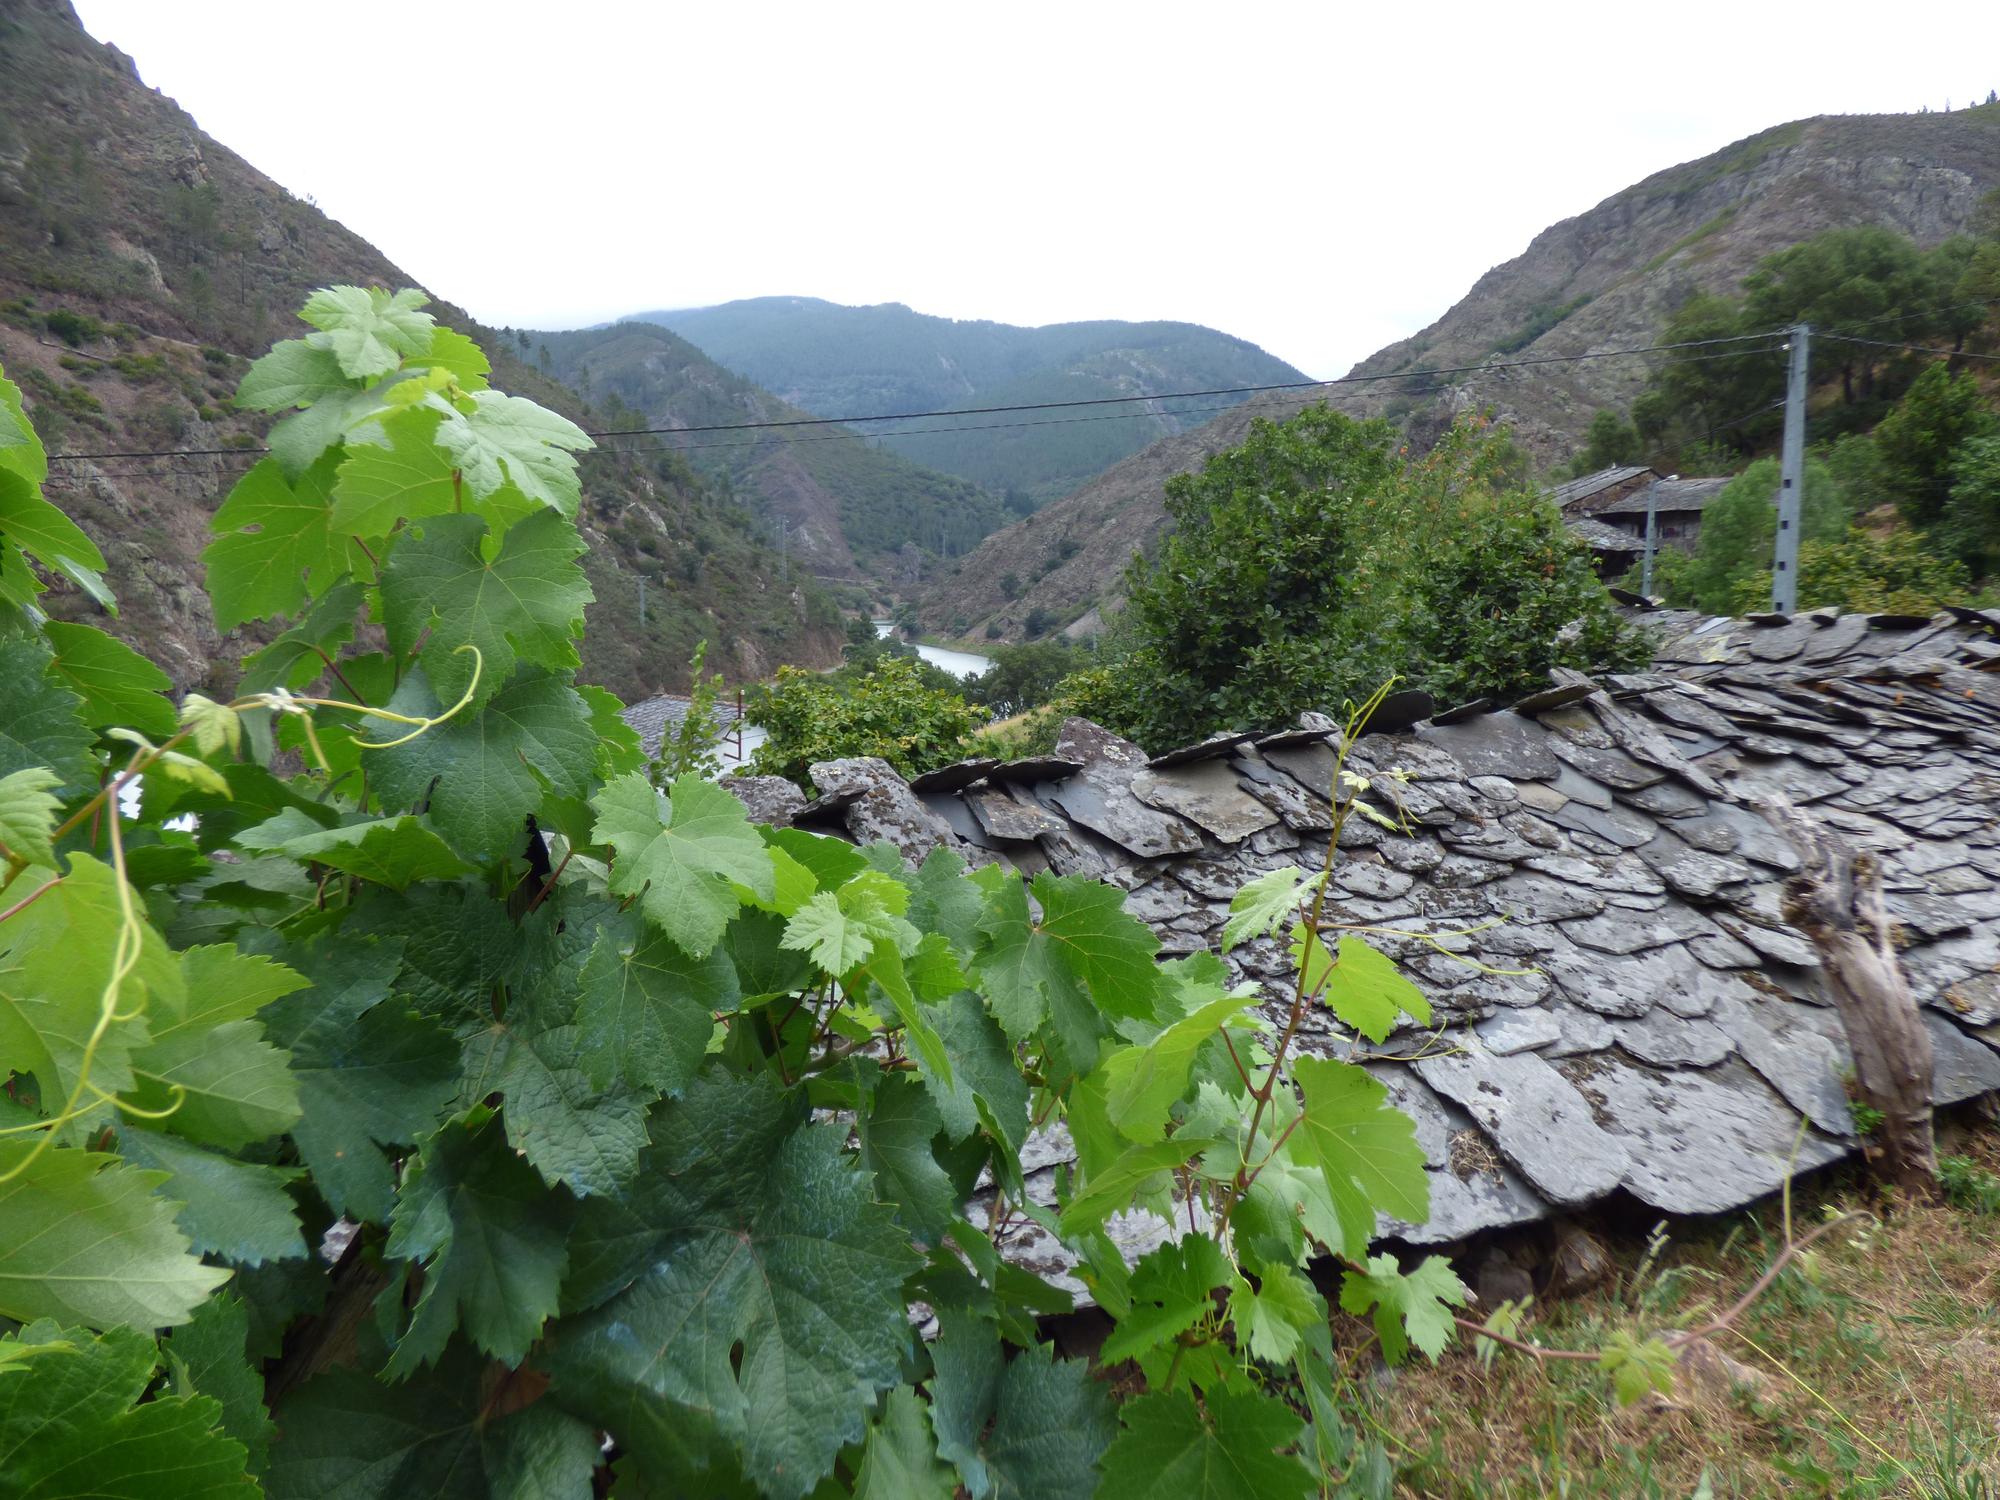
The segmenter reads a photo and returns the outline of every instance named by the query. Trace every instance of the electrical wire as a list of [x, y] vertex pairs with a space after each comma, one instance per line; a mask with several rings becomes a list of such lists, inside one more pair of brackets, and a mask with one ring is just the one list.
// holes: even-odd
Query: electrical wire
[[1940, 358], [1976, 360], [1984, 362], [2000, 362], [2000, 354], [1983, 354], [1918, 346], [1907, 344], [1860, 338], [1841, 334], [1820, 334], [1814, 329], [1811, 336], [1830, 341], [1929, 355]]
[[[1309, 390], [1474, 373], [1485, 373], [1772, 340], [1783, 336], [1784, 329], [1765, 332], [1674, 343], [1450, 367], [1437, 367], [1301, 382], [987, 407], [835, 417], [818, 417], [677, 427], [604, 430], [585, 434], [595, 439], [862, 425], [946, 417], [973, 416], [1199, 398], [1222, 395], [1249, 395], [1288, 390]], [[238, 448], [194, 450], [141, 450], [51, 454], [50, 461], [89, 461], [122, 459], [220, 457], [267, 451]], [[992, 427], [1054, 425], [1033, 422], [921, 429], [911, 434], [834, 434], [835, 439], [988, 429]], [[1721, 355], [1691, 356], [1686, 360], [1742, 357], [1768, 352], [1767, 348], [1731, 351]], [[1179, 414], [1143, 411], [1112, 415], [1129, 418]], [[1193, 410], [1226, 410], [1240, 402]]]

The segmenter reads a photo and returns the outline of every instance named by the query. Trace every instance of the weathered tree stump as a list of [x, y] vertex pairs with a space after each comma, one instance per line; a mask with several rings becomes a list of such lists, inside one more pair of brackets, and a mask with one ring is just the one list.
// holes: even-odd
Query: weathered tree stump
[[1851, 850], [1806, 814], [1779, 797], [1768, 813], [1802, 858], [1801, 869], [1785, 881], [1782, 913], [1816, 946], [1853, 1058], [1860, 1101], [1882, 1115], [1879, 1147], [1869, 1153], [1879, 1172], [1902, 1189], [1923, 1196], [1935, 1195], [1937, 1172], [1933, 1134], [1933, 1048], [1891, 938], [1879, 864], [1871, 853]]

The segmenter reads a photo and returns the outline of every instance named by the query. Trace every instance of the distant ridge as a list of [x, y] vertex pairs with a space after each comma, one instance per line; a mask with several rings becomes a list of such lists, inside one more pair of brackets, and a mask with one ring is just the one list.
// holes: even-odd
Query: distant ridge
[[[987, 320], [957, 320], [920, 313], [901, 303], [849, 306], [811, 297], [777, 296], [637, 315], [679, 333], [714, 359], [806, 411], [825, 416], [1129, 396], [1304, 380], [1302, 372], [1242, 339], [1188, 322], [1103, 320], [1024, 327]], [[998, 426], [926, 436], [885, 432], [884, 445], [924, 465], [971, 480], [1009, 499], [1017, 514], [1064, 494], [1156, 439], [1207, 420], [1184, 409], [1216, 406], [1213, 400], [1148, 405], [1116, 420], [1034, 428]]]

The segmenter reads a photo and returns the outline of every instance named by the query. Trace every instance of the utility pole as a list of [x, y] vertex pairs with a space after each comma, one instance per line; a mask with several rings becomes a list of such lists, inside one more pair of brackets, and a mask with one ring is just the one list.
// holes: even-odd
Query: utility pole
[[1801, 322], [1790, 330], [1790, 359], [1782, 436], [1781, 475], [1773, 573], [1772, 611], [1789, 615], [1797, 610], [1797, 576], [1803, 481], [1803, 451], [1808, 375], [1809, 326]]
[[1656, 496], [1658, 479], [1648, 485], [1646, 514], [1645, 521], [1641, 595], [1651, 598], [1656, 537]]

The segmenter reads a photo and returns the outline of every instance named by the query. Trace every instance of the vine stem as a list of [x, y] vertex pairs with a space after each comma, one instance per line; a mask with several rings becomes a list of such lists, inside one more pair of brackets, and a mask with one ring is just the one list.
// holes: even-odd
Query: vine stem
[[[1337, 855], [1340, 834], [1359, 791], [1351, 792], [1344, 802], [1337, 799], [1348, 751], [1374, 711], [1398, 679], [1392, 676], [1358, 709], [1350, 714], [1335, 761], [1328, 799], [1335, 813], [1322, 866], [1322, 878], [1316, 885], [1306, 923], [1309, 956], [1323, 912], [1326, 892]], [[1262, 1084], [1251, 1091], [1256, 1101], [1246, 1140], [1253, 1146], [1281, 1074], [1284, 1060], [1308, 1004], [1314, 1000], [1332, 976], [1333, 965], [1330, 959], [1319, 986], [1307, 987], [1308, 962], [1301, 962], [1289, 1014]], [[1247, 1191], [1251, 1173], [1247, 1160], [1239, 1164], [1231, 1190], [1216, 1219], [1216, 1240], [1225, 1238], [1235, 1208]]]
[[68, 878], [67, 876], [58, 876], [39, 887], [33, 892], [0, 913], [0, 922], [4, 922], [37, 901], [45, 894]]

